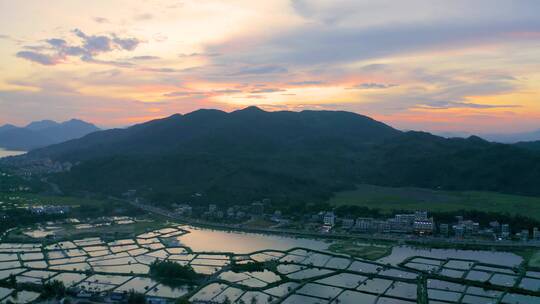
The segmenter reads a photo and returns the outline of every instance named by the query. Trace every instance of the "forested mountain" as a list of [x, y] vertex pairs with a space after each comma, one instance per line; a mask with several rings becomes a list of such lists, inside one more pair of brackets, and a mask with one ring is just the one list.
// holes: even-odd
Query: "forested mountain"
[[99, 130], [95, 125], [79, 120], [73, 119], [68, 121], [60, 123], [48, 120], [33, 122], [24, 127], [18, 127], [8, 124], [0, 126], [0, 147], [13, 150], [21, 150], [26, 151], [37, 148], [66, 141], [72, 139], [80, 137]]
[[137, 189], [140, 194], [159, 201], [179, 201], [190, 198], [195, 193], [201, 193], [208, 201], [246, 201], [266, 197], [286, 201], [305, 201], [324, 200], [336, 191], [353, 188], [355, 184], [364, 183], [393, 186], [413, 186], [440, 189], [486, 190], [535, 195], [540, 195], [540, 153], [516, 146], [491, 143], [476, 137], [464, 139], [448, 139], [421, 132], [402, 132], [362, 115], [338, 111], [266, 112], [254, 107], [229, 113], [216, 110], [200, 110], [184, 115], [175, 115], [126, 128], [95, 132], [82, 138], [36, 150], [25, 156], [14, 158], [20, 164], [22, 160], [49, 159], [76, 164], [70, 171], [51, 176], [67, 191], [90, 191], [117, 195], [129, 189]]

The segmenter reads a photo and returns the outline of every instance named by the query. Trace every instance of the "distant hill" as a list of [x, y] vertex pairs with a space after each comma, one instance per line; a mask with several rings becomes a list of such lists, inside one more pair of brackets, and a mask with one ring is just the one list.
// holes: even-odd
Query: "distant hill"
[[386, 186], [406, 186], [448, 190], [486, 190], [520, 194], [540, 195], [540, 153], [512, 145], [490, 143], [478, 137], [448, 139], [423, 132], [401, 132], [371, 118], [353, 113], [338, 111], [266, 112], [254, 107], [228, 113], [216, 110], [200, 110], [184, 115], [179, 114], [126, 128], [95, 132], [78, 139], [32, 151], [26, 155], [8, 160], [13, 164], [23, 164], [27, 161], [49, 159], [76, 164], [71, 171], [50, 176], [67, 192], [96, 192], [118, 195], [129, 189], [137, 189], [140, 194], [160, 202], [177, 202], [191, 199], [194, 193], [201, 193], [204, 200], [216, 202], [241, 202], [268, 197], [278, 201], [305, 202], [326, 200], [337, 191], [352, 189], [358, 184], [372, 184]]
[[[496, 133], [492, 133], [478, 134], [478, 136], [486, 140], [493, 142], [512, 144], [515, 143], [536, 141], [540, 141], [540, 129], [533, 131], [528, 132], [512, 133], [502, 133], [498, 134]], [[439, 132], [435, 134], [446, 138], [464, 138], [474, 135], [466, 132]]]
[[9, 124], [0, 126], [0, 147], [7, 149], [28, 151], [33, 149], [47, 146], [53, 144], [60, 143], [72, 139], [81, 137], [90, 133], [101, 130], [94, 125], [80, 120], [73, 119], [65, 122], [59, 123], [49, 120], [45, 120], [31, 123], [24, 127], [17, 127]]
[[488, 140], [496, 142], [505, 143], [516, 143], [521, 142], [540, 141], [540, 129], [535, 131], [527, 132], [516, 133], [502, 134], [487, 134], [481, 136]]

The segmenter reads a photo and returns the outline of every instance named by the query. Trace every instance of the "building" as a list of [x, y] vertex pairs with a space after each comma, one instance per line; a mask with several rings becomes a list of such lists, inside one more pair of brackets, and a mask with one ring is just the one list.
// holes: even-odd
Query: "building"
[[510, 235], [510, 228], [508, 224], [502, 224], [501, 227], [501, 237], [504, 238], [508, 238]]
[[357, 218], [355, 222], [354, 230], [360, 231], [363, 232], [371, 231], [372, 229], [372, 223], [374, 219], [372, 218]]
[[463, 238], [465, 234], [465, 230], [463, 225], [458, 225], [460, 224], [456, 225], [453, 228], [456, 238], [460, 238], [459, 239]]
[[415, 211], [414, 216], [415, 216], [415, 220], [421, 221], [426, 220], [428, 219], [428, 215], [427, 211]]
[[347, 217], [341, 220], [342, 226], [343, 228], [348, 229], [352, 228], [355, 224], [355, 220], [351, 218]]
[[381, 220], [374, 220], [372, 223], [372, 229], [377, 232], [382, 233], [387, 233], [391, 231], [391, 224], [389, 221]]
[[449, 234], [449, 225], [447, 224], [440, 224], [439, 227], [439, 233], [444, 236], [448, 236]]
[[415, 219], [413, 227], [414, 227], [414, 229], [415, 233], [422, 234], [431, 234], [433, 233], [435, 228], [435, 224], [433, 218], [427, 218], [423, 219]]
[[51, 205], [47, 205], [45, 206], [34, 206], [28, 207], [28, 209], [31, 213], [40, 215], [43, 214], [51, 215], [54, 214], [64, 214], [69, 213], [70, 209], [70, 207], [69, 206]]
[[214, 204], [210, 204], [209, 206], [209, 210], [207, 210], [211, 213], [215, 212], [217, 210], [217, 206]]
[[236, 213], [234, 208], [233, 207], [229, 207], [227, 210], [227, 217], [232, 218], [233, 216], [234, 218]]
[[501, 226], [499, 222], [497, 221], [493, 221], [489, 223], [489, 225], [493, 230], [494, 233], [500, 233]]
[[326, 212], [323, 217], [323, 221], [324, 225], [330, 226], [334, 226], [335, 225], [336, 217], [334, 213], [332, 212]]
[[520, 236], [520, 240], [523, 241], [528, 241], [529, 235], [529, 230], [525, 229], [521, 231]]
[[259, 202], [255, 202], [251, 204], [251, 214], [259, 216], [263, 215], [264, 211], [264, 207], [263, 203]]
[[540, 240], [540, 232], [538, 228], [539, 227], [534, 227], [533, 230], [533, 239], [536, 240]]
[[179, 205], [175, 210], [175, 213], [179, 215], [186, 216], [191, 216], [192, 214], [192, 207], [186, 204], [181, 204], [183, 205]]

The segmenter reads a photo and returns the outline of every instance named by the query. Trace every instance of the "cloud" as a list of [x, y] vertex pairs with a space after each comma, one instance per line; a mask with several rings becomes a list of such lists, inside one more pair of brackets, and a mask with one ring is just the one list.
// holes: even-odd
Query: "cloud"
[[146, 67], [144, 68], [140, 69], [147, 72], [166, 73], [176, 73], [184, 71], [185, 70], [180, 69], [170, 68], [165, 67], [159, 68]]
[[207, 51], [223, 53], [220, 62], [235, 62], [247, 64], [271, 65], [278, 64], [289, 68], [319, 65], [331, 68], [341, 63], [349, 63], [390, 57], [400, 55], [412, 54], [479, 46], [505, 44], [517, 41], [537, 41], [533, 36], [517, 36], [512, 34], [523, 32], [540, 32], [540, 18], [533, 12], [540, 11], [540, 1], [525, 1], [515, 4], [503, 0], [459, 1], [442, 2], [438, 1], [409, 1], [397, 3], [393, 1], [382, 0], [376, 4], [366, 1], [356, 0], [316, 1], [299, 1], [291, 3], [296, 13], [307, 20], [299, 26], [291, 27], [271, 35], [249, 35], [233, 38], [223, 42], [208, 45]]
[[141, 21], [150, 20], [154, 18], [154, 16], [152, 14], [148, 13], [142, 13], [144, 14], [139, 14], [135, 16], [134, 15], [134, 20]]
[[25, 46], [26, 49], [32, 49], [35, 51], [21, 51], [17, 53], [17, 57], [25, 59], [45, 65], [52, 65], [60, 63], [64, 59], [69, 56], [77, 56], [83, 61], [93, 63], [112, 65], [122, 67], [128, 67], [134, 65], [130, 63], [113, 60], [101, 60], [94, 57], [115, 50], [133, 51], [141, 42], [136, 38], [121, 38], [114, 34], [110, 36], [104, 35], [88, 35], [79, 29], [75, 29], [71, 32], [81, 39], [82, 45], [70, 45], [66, 40], [59, 38], [55, 38], [45, 39], [47, 46]]
[[325, 84], [325, 82], [321, 81], [295, 81], [293, 82], [288, 82], [287, 84], [295, 86], [303, 86], [318, 85]]
[[361, 83], [347, 89], [385, 89], [395, 87], [399, 85], [395, 84], [374, 83]]
[[222, 55], [218, 53], [201, 53], [193, 52], [195, 53], [183, 54], [185, 53], [178, 54], [178, 57], [182, 58], [197, 57], [216, 57]]
[[217, 90], [201, 91], [188, 91], [190, 90], [182, 91], [177, 91], [164, 94], [163, 95], [163, 96], [168, 97], [206, 97], [220, 95], [225, 95], [241, 93], [243, 92], [242, 90], [234, 89], [215, 89]]
[[251, 94], [271, 93], [278, 92], [284, 92], [287, 90], [276, 88], [262, 88], [264, 89], [259, 89], [250, 91]]
[[214, 90], [211, 92], [218, 94], [233, 94], [240, 93], [244, 92], [242, 90], [234, 89], [217, 89], [219, 90]]
[[420, 104], [413, 108], [440, 110], [456, 108], [471, 109], [483, 109], [506, 108], [518, 108], [522, 106], [518, 105], [501, 105], [483, 104], [463, 102], [447, 102], [441, 101], [443, 102], [433, 102], [427, 105]]
[[135, 56], [130, 58], [130, 60], [145, 61], [152, 60], [156, 60], [161, 59], [161, 58], [157, 56], [144, 55], [142, 56]]
[[236, 75], [253, 75], [268, 74], [285, 73], [288, 71], [287, 68], [281, 66], [271, 65], [266, 65], [264, 66], [250, 66], [242, 68], [237, 72], [233, 74]]
[[44, 65], [54, 65], [58, 63], [59, 62], [59, 58], [31, 51], [20, 51], [16, 53], [17, 57], [25, 59], [34, 62]]
[[103, 24], [106, 23], [110, 23], [110, 22], [107, 18], [99, 17], [95, 17], [91, 19], [93, 20], [97, 23]]

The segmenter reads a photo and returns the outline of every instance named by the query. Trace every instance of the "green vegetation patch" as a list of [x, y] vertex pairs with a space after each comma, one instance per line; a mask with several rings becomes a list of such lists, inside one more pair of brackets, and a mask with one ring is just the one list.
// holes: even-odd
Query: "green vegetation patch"
[[156, 260], [150, 264], [150, 268], [149, 273], [152, 278], [159, 282], [173, 287], [181, 285], [186, 282], [191, 282], [195, 281], [201, 277], [201, 275], [197, 274], [190, 265], [181, 265], [175, 262], [171, 261], [164, 261]]
[[463, 210], [481, 210], [485, 212], [496, 212], [527, 216], [535, 219], [540, 220], [540, 197], [536, 197], [504, 194], [493, 192], [469, 191], [446, 191], [417, 188], [404, 187], [400, 188], [376, 186], [372, 185], [359, 185], [356, 190], [339, 192], [334, 195], [328, 202], [333, 206], [352, 205], [381, 209], [382, 211], [403, 210], [411, 210], [426, 209], [434, 212], [439, 211], [439, 212]]
[[540, 250], [536, 250], [531, 253], [531, 254], [528, 261], [528, 266], [531, 267], [540, 268]]
[[361, 258], [372, 260], [377, 260], [390, 254], [393, 247], [389, 245], [377, 244], [372, 244], [360, 243], [352, 241], [335, 242], [329, 246], [329, 250], [336, 253], [351, 255], [351, 256]]

